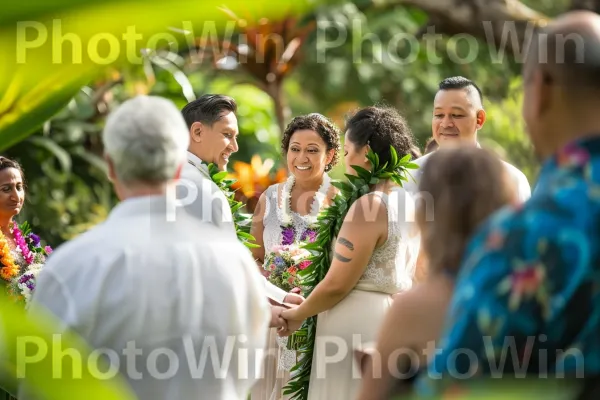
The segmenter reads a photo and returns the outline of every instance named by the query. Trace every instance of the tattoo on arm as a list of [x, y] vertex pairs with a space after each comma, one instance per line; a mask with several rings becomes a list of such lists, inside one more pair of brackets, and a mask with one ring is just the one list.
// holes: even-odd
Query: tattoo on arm
[[350, 258], [347, 258], [341, 255], [337, 252], [334, 252], [334, 254], [335, 258], [342, 262], [349, 262], [353, 259]]
[[354, 246], [353, 243], [346, 239], [342, 237], [340, 237], [339, 239], [338, 237], [338, 242], [342, 245], [346, 247], [350, 250], [352, 251], [354, 250]]

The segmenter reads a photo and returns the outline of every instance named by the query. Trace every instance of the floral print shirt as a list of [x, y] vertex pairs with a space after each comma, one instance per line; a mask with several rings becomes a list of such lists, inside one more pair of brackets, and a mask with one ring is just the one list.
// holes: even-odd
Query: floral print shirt
[[442, 377], [463, 379], [479, 375], [522, 377], [525, 373], [543, 377], [580, 376], [600, 373], [600, 136], [570, 143], [544, 163], [535, 189], [530, 200], [519, 206], [512, 206], [500, 211], [484, 224], [468, 245], [456, 283], [455, 293], [451, 303], [445, 332], [437, 345], [438, 351], [417, 381], [417, 392], [426, 395], [436, 391]]

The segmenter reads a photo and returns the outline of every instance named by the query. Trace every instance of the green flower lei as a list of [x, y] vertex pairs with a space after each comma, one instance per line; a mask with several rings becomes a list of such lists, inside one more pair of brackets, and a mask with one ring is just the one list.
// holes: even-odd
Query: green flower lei
[[242, 213], [241, 211], [244, 206], [242, 202], [235, 200], [235, 191], [230, 187], [237, 181], [234, 179], [226, 179], [227, 175], [227, 171], [220, 171], [218, 167], [215, 164], [211, 163], [210, 164], [206, 164], [212, 181], [215, 183], [224, 194], [228, 201], [231, 211], [236, 234], [239, 240], [249, 249], [259, 247], [255, 242], [255, 238], [249, 233], [250, 229], [251, 217]]
[[[390, 162], [380, 166], [379, 156], [370, 150], [366, 156], [372, 166], [372, 172], [358, 166], [352, 166], [358, 175], [345, 174], [347, 182], [335, 181], [331, 183], [340, 190], [329, 207], [323, 210], [318, 218], [319, 228], [316, 240], [302, 247], [312, 252], [312, 265], [299, 273], [306, 289], [305, 296], [309, 295], [324, 278], [331, 264], [331, 242], [338, 234], [347, 213], [353, 203], [362, 196], [370, 192], [370, 185], [374, 185], [383, 180], [390, 179], [398, 185], [403, 186], [402, 181], [408, 181], [407, 174], [407, 169], [417, 169], [418, 165], [410, 162], [411, 156], [407, 155], [400, 160], [395, 149], [391, 147], [391, 153]], [[292, 400], [307, 400], [316, 331], [317, 315], [307, 319], [295, 334], [301, 360], [291, 369], [292, 377], [284, 389], [284, 394], [292, 396]]]

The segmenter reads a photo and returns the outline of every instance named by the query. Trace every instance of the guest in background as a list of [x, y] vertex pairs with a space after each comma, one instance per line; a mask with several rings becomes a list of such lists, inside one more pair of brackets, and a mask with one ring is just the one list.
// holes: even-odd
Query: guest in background
[[[439, 89], [434, 100], [432, 122], [432, 136], [439, 148], [456, 145], [456, 144], [479, 147], [478, 140], [478, 133], [484, 126], [486, 119], [486, 115], [483, 105], [483, 97], [480, 89], [474, 82], [466, 78], [458, 76], [444, 79], [439, 85]], [[521, 202], [530, 198], [531, 190], [527, 178], [522, 172], [512, 165], [504, 161], [502, 161], [517, 189], [517, 196]], [[430, 152], [414, 162], [421, 167], [417, 171], [411, 172], [417, 182], [407, 185], [409, 190], [414, 192], [417, 188], [421, 173], [421, 169], [428, 160], [432, 153]]]
[[[419, 393], [428, 394], [441, 381], [430, 377], [447, 378], [472, 371], [475, 366], [481, 375], [499, 372], [503, 377], [548, 376], [598, 379], [600, 368], [600, 221], [600, 60], [600, 15], [590, 12], [568, 12], [555, 19], [532, 38], [523, 71], [524, 89], [523, 116], [536, 152], [543, 163], [536, 189], [531, 199], [524, 204], [503, 209], [482, 226], [467, 247], [449, 312], [447, 328], [442, 335], [442, 346], [419, 382]], [[468, 357], [455, 357], [457, 351], [476, 356], [477, 365]], [[506, 348], [506, 342], [515, 344], [510, 351], [489, 351]]]

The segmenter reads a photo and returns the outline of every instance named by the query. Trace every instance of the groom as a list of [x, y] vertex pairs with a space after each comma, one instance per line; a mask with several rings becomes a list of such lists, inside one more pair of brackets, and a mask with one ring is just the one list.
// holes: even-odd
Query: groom
[[[230, 156], [238, 150], [237, 138], [239, 133], [237, 117], [236, 118], [237, 106], [235, 100], [230, 97], [218, 94], [206, 94], [188, 104], [181, 110], [190, 132], [190, 144], [188, 150], [188, 162], [182, 170], [182, 184], [178, 187], [177, 199], [192, 197], [191, 203], [185, 204], [185, 209], [204, 221], [210, 222], [231, 234], [235, 236], [235, 228], [231, 211], [226, 197], [216, 184], [212, 181], [207, 168], [202, 162], [213, 163], [222, 171], [226, 171]], [[267, 297], [276, 303], [300, 304], [304, 298], [294, 293], [287, 293], [265, 280], [265, 288]], [[273, 307], [273, 325], [285, 327], [285, 321], [279, 317], [281, 307]], [[197, 196], [189, 195], [196, 190]]]

